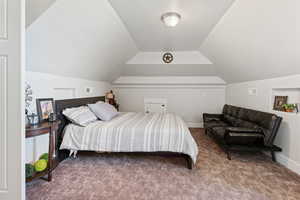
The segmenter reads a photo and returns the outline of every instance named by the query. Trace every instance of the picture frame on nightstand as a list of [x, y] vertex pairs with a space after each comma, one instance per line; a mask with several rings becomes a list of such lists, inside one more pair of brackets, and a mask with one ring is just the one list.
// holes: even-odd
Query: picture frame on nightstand
[[49, 121], [50, 116], [54, 114], [55, 112], [54, 99], [52, 98], [38, 98], [40, 99], [36, 99], [37, 111], [39, 117], [39, 121], [42, 122]]

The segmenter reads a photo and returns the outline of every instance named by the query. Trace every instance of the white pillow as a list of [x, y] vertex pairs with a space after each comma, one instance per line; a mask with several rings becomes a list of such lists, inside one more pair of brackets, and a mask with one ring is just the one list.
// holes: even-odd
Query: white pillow
[[63, 109], [63, 114], [71, 121], [76, 124], [82, 126], [87, 126], [88, 124], [97, 120], [97, 118], [93, 112], [86, 106], [80, 106], [82, 107], [72, 108], [68, 108], [64, 110]]
[[95, 104], [88, 104], [88, 106], [96, 116], [100, 119], [104, 121], [108, 121], [112, 119], [113, 118], [118, 115], [118, 111], [111, 105], [107, 103], [97, 103]]

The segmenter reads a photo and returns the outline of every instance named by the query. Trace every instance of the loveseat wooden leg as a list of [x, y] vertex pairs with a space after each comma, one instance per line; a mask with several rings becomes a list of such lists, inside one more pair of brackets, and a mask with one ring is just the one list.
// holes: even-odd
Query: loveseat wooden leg
[[272, 149], [271, 151], [272, 161], [275, 162], [276, 162], [276, 158], [275, 153]]
[[229, 160], [231, 160], [231, 155], [229, 150], [228, 149], [224, 150], [226, 151], [228, 161]]

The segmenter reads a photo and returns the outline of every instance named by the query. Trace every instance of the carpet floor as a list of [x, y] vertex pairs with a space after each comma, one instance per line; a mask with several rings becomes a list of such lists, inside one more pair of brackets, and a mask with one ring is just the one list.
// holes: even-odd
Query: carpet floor
[[300, 200], [300, 177], [286, 168], [278, 164], [272, 162], [270, 158], [260, 153], [255, 154], [243, 153], [233, 153], [231, 161], [227, 160], [225, 153], [215, 144], [211, 138], [205, 135], [203, 129], [190, 129], [199, 147], [199, 153], [196, 167], [192, 170], [187, 170], [184, 158], [170, 158], [155, 156], [149, 156], [110, 154], [79, 154], [79, 158], [74, 160], [70, 159], [63, 161], [56, 169], [53, 173], [53, 178], [52, 182], [48, 182], [41, 180], [37, 180], [31, 183], [27, 184], [26, 193], [27, 200], [128, 200], [134, 199], [141, 200], [145, 199], [154, 200], [171, 200], [175, 199], [186, 200], [282, 200]]

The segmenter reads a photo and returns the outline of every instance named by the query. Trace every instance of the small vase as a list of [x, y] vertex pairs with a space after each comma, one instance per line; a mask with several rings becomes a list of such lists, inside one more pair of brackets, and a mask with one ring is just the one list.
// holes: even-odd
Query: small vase
[[290, 112], [290, 113], [294, 111], [293, 109], [286, 109], [286, 112]]

